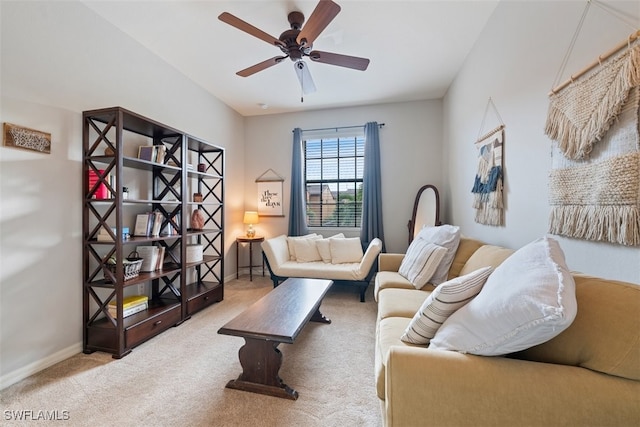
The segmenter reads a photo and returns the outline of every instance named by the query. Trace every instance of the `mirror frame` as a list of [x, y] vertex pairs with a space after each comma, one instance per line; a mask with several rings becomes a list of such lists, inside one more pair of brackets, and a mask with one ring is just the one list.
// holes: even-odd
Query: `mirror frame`
[[442, 225], [439, 218], [440, 202], [439, 197], [439, 193], [437, 189], [434, 185], [428, 184], [421, 187], [418, 191], [415, 199], [411, 218], [407, 224], [409, 233], [408, 243], [410, 244], [413, 240], [415, 232], [415, 228], [416, 218], [421, 197], [425, 191], [432, 190], [434, 194], [435, 198], [435, 222], [434, 226]]

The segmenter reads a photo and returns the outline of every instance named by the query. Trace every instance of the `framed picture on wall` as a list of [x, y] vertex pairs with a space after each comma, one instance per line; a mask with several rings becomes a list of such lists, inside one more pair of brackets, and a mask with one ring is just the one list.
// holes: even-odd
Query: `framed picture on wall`
[[[284, 216], [283, 203], [283, 185], [284, 179], [272, 170], [270, 169], [256, 179], [258, 191], [258, 216]], [[274, 178], [265, 177], [270, 171], [277, 176]]]

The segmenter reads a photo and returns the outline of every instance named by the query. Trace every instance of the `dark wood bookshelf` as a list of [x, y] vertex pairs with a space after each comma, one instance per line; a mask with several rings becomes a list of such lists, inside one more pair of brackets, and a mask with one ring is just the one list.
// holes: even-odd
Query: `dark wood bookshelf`
[[[105, 351], [115, 358], [126, 356], [136, 346], [169, 328], [181, 324], [194, 313], [222, 300], [224, 295], [224, 238], [223, 234], [224, 168], [224, 149], [120, 107], [114, 107], [83, 112], [83, 278], [83, 352]], [[123, 260], [139, 245], [153, 245], [165, 247], [166, 257], [162, 269], [150, 272], [141, 272], [135, 277], [125, 280]], [[134, 236], [135, 215], [142, 212], [159, 211], [163, 217], [163, 230], [169, 219], [175, 233], [155, 236]], [[119, 315], [123, 314], [124, 297], [140, 293], [139, 285], [144, 285], [149, 308], [121, 319], [106, 313], [110, 302], [115, 302]], [[132, 152], [142, 145], [164, 146], [165, 164], [124, 155], [125, 151]], [[205, 218], [205, 230], [189, 230], [191, 210], [202, 207]], [[122, 187], [133, 187], [125, 178], [130, 179], [133, 173], [135, 182], [148, 184], [137, 189], [144, 192], [147, 187], [148, 194], [139, 194], [135, 199], [123, 197]], [[202, 244], [203, 260], [189, 263], [187, 259], [187, 245]], [[115, 229], [116, 240], [97, 241], [97, 232], [103, 228]], [[107, 187], [107, 198], [93, 198], [103, 185]], [[88, 178], [90, 171], [98, 175], [98, 183], [90, 187]], [[191, 202], [193, 192], [203, 193], [202, 203]], [[207, 171], [199, 172], [186, 165], [206, 164]], [[117, 263], [107, 273], [105, 265], [112, 256]], [[125, 239], [121, 231], [128, 226], [131, 236]]]

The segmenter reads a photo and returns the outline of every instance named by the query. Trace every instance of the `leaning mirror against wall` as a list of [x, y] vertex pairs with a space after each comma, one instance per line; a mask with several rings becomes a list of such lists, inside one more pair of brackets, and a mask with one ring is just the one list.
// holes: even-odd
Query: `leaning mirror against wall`
[[429, 184], [421, 187], [418, 191], [415, 199], [412, 216], [408, 223], [409, 236], [408, 243], [410, 244], [414, 238], [424, 226], [434, 226], [441, 225], [439, 218], [439, 193], [435, 186]]

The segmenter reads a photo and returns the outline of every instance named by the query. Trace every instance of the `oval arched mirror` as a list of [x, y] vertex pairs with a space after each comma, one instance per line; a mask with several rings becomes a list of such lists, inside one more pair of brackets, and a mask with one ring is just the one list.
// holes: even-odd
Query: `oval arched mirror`
[[437, 188], [432, 185], [424, 185], [419, 189], [415, 199], [412, 216], [408, 223], [409, 235], [408, 243], [411, 243], [414, 238], [424, 226], [436, 226], [441, 224], [439, 218], [439, 194]]

